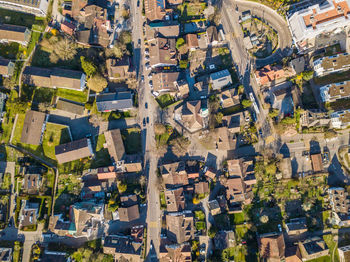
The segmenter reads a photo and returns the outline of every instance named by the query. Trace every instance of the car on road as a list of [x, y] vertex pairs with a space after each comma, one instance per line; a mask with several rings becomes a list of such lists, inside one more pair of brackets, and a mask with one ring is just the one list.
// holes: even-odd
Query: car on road
[[278, 224], [278, 228], [281, 233], [282, 231], [282, 229], [281, 224]]
[[142, 83], [144, 80], [144, 76], [142, 74], [141, 79]]
[[138, 44], [141, 45], [141, 39], [138, 39]]
[[147, 47], [145, 50], [145, 55], [149, 55], [149, 52]]
[[153, 81], [151, 80], [149, 80], [149, 85], [152, 86], [153, 86]]
[[143, 127], [147, 126], [146, 125], [146, 119], [144, 117], [143, 122]]
[[260, 136], [262, 136], [263, 135], [262, 130], [263, 129], [259, 129], [259, 131], [258, 131]]
[[137, 3], [137, 7], [141, 6], [140, 5], [140, 1], [138, 0]]
[[149, 108], [148, 107], [148, 103], [146, 101], [145, 105], [145, 109]]
[[147, 117], [147, 125], [149, 122], [149, 117]]

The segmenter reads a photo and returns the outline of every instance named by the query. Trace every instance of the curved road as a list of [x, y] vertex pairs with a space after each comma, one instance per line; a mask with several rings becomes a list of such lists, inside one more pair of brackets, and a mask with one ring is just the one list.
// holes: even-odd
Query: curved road
[[270, 8], [262, 4], [254, 2], [248, 1], [237, 0], [232, 2], [235, 6], [239, 7], [238, 8], [238, 12], [241, 13], [245, 11], [250, 10], [252, 15], [258, 16], [264, 20], [273, 28], [278, 32], [279, 49], [275, 53], [268, 57], [263, 59], [256, 59], [257, 67], [263, 66], [277, 61], [289, 54], [293, 50], [291, 49], [292, 43], [292, 37], [289, 29], [287, 23], [282, 16], [280, 16], [277, 12]]

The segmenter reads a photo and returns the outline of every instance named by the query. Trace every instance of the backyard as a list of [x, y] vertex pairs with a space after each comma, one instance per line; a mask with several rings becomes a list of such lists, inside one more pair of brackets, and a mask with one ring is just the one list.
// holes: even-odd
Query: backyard
[[104, 134], [102, 134], [95, 137], [96, 144], [95, 153], [96, 151], [95, 156], [92, 161], [90, 169], [91, 168], [95, 168], [100, 167], [107, 166], [111, 164], [109, 153], [107, 148], [104, 148], [104, 145], [106, 142]]
[[138, 128], [130, 128], [121, 131], [122, 136], [126, 153], [127, 154], [135, 154], [140, 153], [142, 149], [141, 146], [141, 130]]
[[184, 3], [178, 7], [178, 9], [181, 13], [180, 20], [184, 21], [189, 20], [195, 19], [199, 19], [201, 15], [206, 7], [206, 3], [190, 3], [186, 2]]
[[44, 18], [36, 17], [35, 16], [35, 15], [19, 12], [14, 11], [0, 8], [0, 22], [3, 23], [11, 24], [15, 25], [24, 26], [28, 27], [29, 29], [34, 25], [43, 25], [44, 23]]

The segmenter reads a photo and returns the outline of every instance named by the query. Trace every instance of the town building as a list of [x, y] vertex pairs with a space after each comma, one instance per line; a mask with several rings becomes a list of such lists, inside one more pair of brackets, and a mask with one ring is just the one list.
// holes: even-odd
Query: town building
[[180, 244], [184, 242], [192, 240], [194, 236], [194, 219], [193, 215], [191, 211], [181, 211], [183, 212], [169, 213], [166, 215], [167, 237], [176, 243]]
[[104, 133], [106, 141], [108, 151], [111, 158], [112, 162], [116, 163], [124, 158], [125, 154], [125, 149], [123, 141], [121, 134], [120, 129], [112, 129], [114, 130], [109, 130]]
[[350, 54], [344, 53], [340, 53], [342, 54], [338, 54], [330, 56], [325, 56], [317, 59], [313, 61], [313, 67], [315, 72], [314, 73], [316, 77], [319, 77], [330, 74], [335, 73], [344, 72], [342, 71], [350, 70]]
[[46, 123], [49, 116], [44, 113], [32, 110], [30, 110], [26, 112], [26, 113], [23, 125], [21, 137], [21, 143], [36, 145], [40, 145], [42, 142], [42, 138], [46, 127]]
[[213, 90], [218, 90], [230, 85], [233, 83], [232, 80], [230, 72], [226, 69], [221, 71], [220, 71], [210, 74], [210, 82]]
[[350, 203], [350, 199], [348, 195], [348, 192], [344, 189], [346, 188], [338, 187], [332, 187], [328, 189], [328, 191], [330, 204], [334, 212], [339, 213], [347, 214], [349, 213]]
[[150, 46], [149, 50], [150, 58], [150, 66], [154, 68], [159, 67], [176, 66], [178, 62], [176, 56], [176, 43], [175, 39], [163, 38], [159, 37], [149, 41]]
[[345, 82], [341, 82], [329, 84], [325, 86], [320, 87], [320, 95], [323, 102], [333, 102], [339, 99], [349, 98], [350, 96], [350, 81], [343, 81]]
[[166, 15], [166, 1], [164, 0], [146, 0], [144, 3], [145, 13], [147, 20], [151, 21], [155, 21], [164, 20]]
[[142, 241], [141, 243], [134, 240], [132, 236], [112, 235], [107, 235], [103, 240], [103, 253], [113, 255], [114, 261], [131, 261], [140, 262], [144, 260], [141, 257], [142, 245]]
[[110, 93], [104, 93], [96, 96], [96, 102], [97, 108], [99, 112], [123, 111], [125, 111], [129, 110], [133, 108], [133, 96], [132, 92], [128, 91], [120, 91], [122, 92]]
[[209, 112], [206, 103], [206, 101], [196, 100], [198, 101], [187, 101], [181, 106], [175, 110], [175, 120], [177, 120], [188, 132], [193, 133], [203, 129], [207, 128], [208, 124], [208, 118]]
[[21, 207], [19, 215], [19, 228], [22, 229], [25, 227], [28, 227], [36, 225], [39, 213], [39, 207], [40, 207], [39, 203], [33, 202], [28, 201], [30, 200], [22, 200], [21, 203]]
[[299, 235], [306, 232], [307, 231], [306, 218], [304, 217], [302, 218], [298, 218], [290, 219], [290, 221], [284, 225], [286, 225], [286, 230], [289, 236], [290, 235]]
[[198, 47], [199, 49], [199, 44], [197, 34], [186, 34], [186, 43], [190, 51], [195, 51]]
[[180, 78], [180, 73], [178, 72], [161, 72], [159, 73], [153, 74], [152, 78], [153, 84], [153, 92], [157, 92], [160, 95], [165, 94], [169, 94], [173, 96], [178, 99], [186, 98], [188, 95], [189, 91], [189, 87], [186, 80]]
[[8, 77], [12, 76], [14, 71], [15, 65], [15, 63], [10, 61], [11, 60], [0, 58], [0, 75], [3, 77]]
[[227, 108], [240, 104], [240, 97], [238, 93], [238, 89], [236, 88], [230, 88], [232, 89], [228, 89], [221, 92], [218, 96], [220, 100], [220, 103], [223, 109]]
[[162, 262], [176, 261], [177, 262], [190, 262], [192, 261], [191, 254], [191, 246], [189, 243], [175, 244], [170, 241], [167, 239], [161, 239], [161, 242], [159, 250], [159, 261]]
[[61, 98], [58, 98], [58, 100], [56, 104], [56, 109], [60, 110], [76, 115], [84, 115], [85, 109], [84, 104], [83, 104], [73, 101]]
[[38, 87], [57, 88], [62, 88], [75, 90], [79, 91], [83, 91], [85, 87], [86, 81], [86, 76], [83, 72], [72, 70], [57, 68], [52, 69], [27, 66], [23, 72], [23, 83], [29, 85]]
[[64, 144], [59, 145], [55, 147], [55, 155], [57, 160], [59, 164], [61, 164], [69, 162], [87, 157], [90, 157], [94, 155], [92, 147], [91, 140], [87, 138], [85, 138], [78, 140], [74, 141]]
[[330, 33], [348, 26], [350, 23], [348, 17], [350, 2], [349, 0], [328, 0], [319, 2], [297, 11], [290, 15], [287, 20], [294, 42], [300, 52], [307, 52], [316, 46], [317, 37], [326, 33]]
[[310, 156], [311, 158], [312, 165], [313, 171], [314, 172], [321, 172], [323, 169], [322, 157], [320, 153], [318, 154], [314, 154]]
[[210, 212], [212, 216], [217, 215], [221, 213], [221, 208], [217, 200], [215, 199], [208, 202], [208, 207]]
[[331, 114], [331, 125], [333, 128], [344, 129], [342, 128], [347, 128], [350, 124], [350, 110], [341, 110], [343, 111], [338, 111]]
[[202, 181], [198, 182], [194, 184], [195, 188], [195, 194], [200, 195], [206, 195], [210, 193], [209, 183], [205, 181]]
[[163, 183], [164, 183], [166, 188], [171, 188], [188, 185], [189, 184], [188, 177], [187, 173], [185, 169], [185, 163], [181, 161], [179, 162], [172, 163], [170, 164], [166, 164], [159, 167], [160, 173], [161, 174], [163, 179]]
[[179, 36], [180, 30], [180, 24], [179, 26], [178, 22], [171, 22], [167, 21], [165, 22], [160, 22], [156, 23], [154, 22], [149, 24], [149, 30], [151, 30], [155, 38], [156, 37], [172, 38], [176, 38]]
[[12, 261], [12, 248], [4, 247], [0, 247], [0, 261], [3, 262], [8, 262]]
[[29, 43], [31, 36], [31, 32], [27, 27], [14, 25], [4, 24], [0, 24], [0, 43], [3, 42], [16, 42], [25, 46]]
[[115, 80], [129, 78], [131, 77], [135, 74], [132, 70], [130, 61], [130, 57], [126, 55], [119, 59], [111, 58], [110, 58], [106, 60], [106, 64], [108, 75], [109, 80]]
[[241, 131], [241, 127], [245, 124], [246, 120], [245, 122], [244, 112], [240, 112], [235, 114], [224, 116], [223, 119], [223, 126], [226, 126], [229, 132], [234, 134], [236, 133], [240, 133]]
[[315, 110], [303, 110], [303, 111], [300, 116], [300, 123], [302, 127], [310, 128], [311, 127], [319, 127], [330, 126], [331, 122], [331, 119], [327, 113]]
[[1, 8], [18, 11], [18, 12], [22, 12], [32, 14], [36, 16], [42, 17], [46, 17], [49, 4], [49, 0], [38, 0], [34, 1], [18, 0], [20, 1], [14, 0], [1, 0], [0, 3], [0, 8]]
[[310, 238], [298, 243], [299, 248], [301, 253], [302, 259], [304, 261], [318, 258], [329, 254], [329, 249], [327, 245], [324, 240], [317, 236]]
[[183, 211], [185, 208], [185, 202], [184, 191], [182, 187], [174, 189], [166, 189], [164, 193], [167, 210], [169, 212], [174, 212]]
[[291, 59], [290, 66], [294, 71], [294, 73], [298, 75], [299, 74], [305, 71], [305, 64], [306, 66], [305, 58], [302, 56], [296, 58], [292, 60]]
[[121, 207], [118, 208], [119, 217], [120, 221], [127, 222], [133, 221], [139, 219], [140, 215], [139, 213], [139, 209], [137, 197], [136, 195], [129, 195], [127, 196], [122, 196], [121, 199]]
[[218, 231], [215, 236], [213, 240], [214, 240], [214, 243], [215, 249], [219, 250], [223, 250], [225, 249], [234, 247], [236, 244], [235, 236], [234, 231]]
[[257, 82], [260, 86], [271, 86], [281, 82], [285, 80], [286, 78], [287, 77], [292, 75], [292, 73], [284, 70], [281, 66], [275, 66], [267, 65], [255, 71], [255, 78]]
[[25, 173], [23, 180], [22, 187], [25, 192], [29, 194], [37, 194], [42, 184], [42, 178], [40, 174], [31, 174], [27, 173], [26, 175]]
[[284, 239], [283, 234], [275, 233], [269, 233], [258, 236], [258, 240], [259, 252], [260, 256], [263, 261], [275, 262], [279, 262], [284, 260], [285, 258], [285, 250], [286, 248]]

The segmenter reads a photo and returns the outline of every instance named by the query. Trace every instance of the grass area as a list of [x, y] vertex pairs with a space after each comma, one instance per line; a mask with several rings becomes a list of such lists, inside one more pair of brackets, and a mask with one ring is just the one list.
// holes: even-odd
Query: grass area
[[96, 137], [96, 146], [95, 153], [96, 151], [95, 157], [92, 162], [91, 167], [91, 168], [95, 168], [100, 167], [107, 166], [111, 164], [110, 155], [109, 157], [108, 149], [103, 147], [106, 142], [104, 134], [102, 134], [97, 136]]
[[161, 207], [162, 209], [166, 209], [167, 206], [166, 205], [165, 195], [164, 191], [161, 191], [160, 194], [160, 201]]
[[245, 236], [248, 230], [247, 226], [245, 225], [239, 225], [235, 226], [235, 235], [237, 239], [237, 241], [241, 241]]
[[29, 151], [38, 156], [46, 158], [49, 162], [55, 163], [56, 160], [55, 155], [55, 146], [64, 143], [71, 141], [68, 130], [66, 126], [59, 125], [51, 123], [47, 123], [43, 138], [42, 145], [34, 145], [24, 144], [20, 142], [22, 131], [23, 125], [25, 117], [25, 114], [18, 114], [18, 117], [15, 129], [13, 138], [12, 143]]
[[326, 85], [331, 83], [335, 83], [344, 81], [349, 80], [350, 70], [345, 72], [329, 74], [321, 77], [314, 78], [314, 82], [319, 85]]
[[11, 185], [11, 174], [7, 173], [6, 172], [3, 176], [3, 177], [1, 185], [1, 189], [5, 190], [9, 190]]
[[9, 59], [16, 59], [18, 53], [20, 48], [20, 44], [13, 42], [11, 43], [4, 43], [0, 44], [0, 53], [2, 57]]
[[308, 260], [308, 262], [331, 262], [331, 260], [330, 256], [322, 256], [324, 257], [315, 258], [317, 259]]
[[40, 36], [41, 36], [41, 32], [37, 31], [32, 31], [31, 36], [30, 42], [29, 43], [27, 47], [26, 54], [28, 57], [33, 50], [35, 46], [39, 40]]
[[195, 218], [200, 221], [204, 221], [205, 219], [205, 215], [203, 211], [199, 210], [197, 211], [195, 211]]
[[73, 90], [57, 88], [56, 96], [62, 97], [63, 98], [81, 103], [85, 103], [87, 100], [87, 90], [83, 91], [84, 92], [80, 91]]
[[3, 22], [9, 24], [24, 26], [28, 27], [29, 29], [31, 28], [33, 24], [42, 25], [44, 24], [44, 22], [40, 17], [36, 18], [35, 15], [30, 14], [26, 13], [18, 12], [6, 9], [4, 9], [0, 8], [0, 12], [1, 22]]
[[206, 229], [206, 225], [204, 221], [197, 221], [195, 224], [196, 229], [199, 230], [205, 230]]
[[122, 136], [125, 148], [126, 154], [136, 154], [140, 152], [141, 152], [142, 148], [141, 143], [141, 130], [137, 128], [130, 128], [121, 131]]
[[158, 96], [156, 100], [161, 108], [165, 108], [169, 106], [174, 103], [175, 103], [175, 98], [168, 94], [165, 94]]
[[337, 248], [337, 243], [338, 242], [334, 241], [333, 235], [329, 234], [328, 235], [324, 235], [323, 238], [329, 249], [329, 253], [331, 258], [332, 258], [333, 252], [335, 252], [334, 257], [334, 261], [333, 259], [330, 259], [334, 262], [339, 262], [339, 256]]
[[235, 225], [242, 224], [245, 220], [244, 213], [242, 212], [240, 213], [234, 213], [229, 215], [230, 217], [230, 221], [231, 225]]
[[53, 98], [55, 94], [55, 89], [50, 88], [46, 88], [43, 87], [35, 89], [33, 99], [33, 103], [37, 104], [42, 103], [47, 103], [51, 104]]
[[180, 10], [181, 14], [180, 20], [187, 20], [198, 19], [203, 12], [206, 7], [206, 3], [192, 3], [186, 2], [181, 5], [177, 8]]

